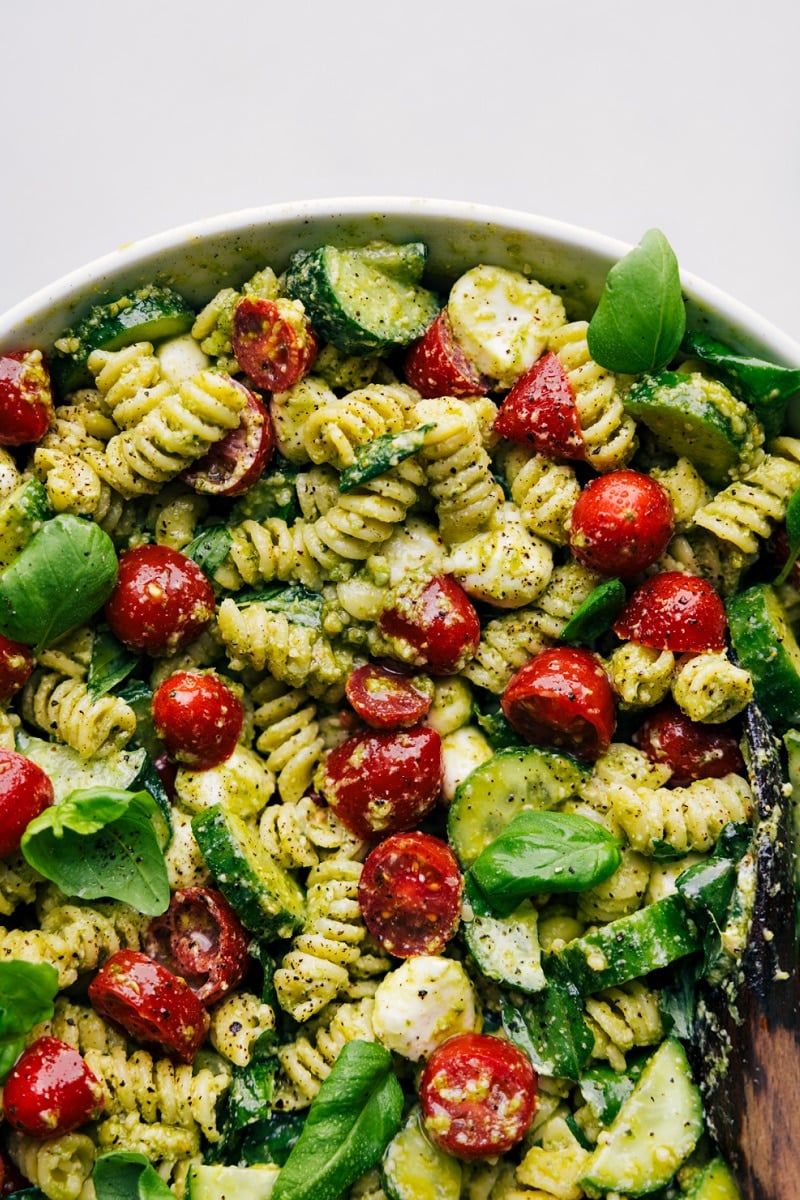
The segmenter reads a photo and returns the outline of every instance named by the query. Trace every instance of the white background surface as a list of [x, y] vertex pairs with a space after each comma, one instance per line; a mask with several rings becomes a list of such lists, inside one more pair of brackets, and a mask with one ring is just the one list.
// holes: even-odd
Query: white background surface
[[419, 195], [494, 203], [583, 225], [633, 243], [654, 224], [666, 231], [683, 267], [724, 289], [800, 340], [800, 4], [795, 0], [668, 0], [657, 5], [645, 0], [347, 0], [137, 0], [3, 0], [0, 94], [5, 127], [0, 172], [0, 311], [51, 280], [129, 241], [205, 216], [277, 201], [351, 195]]

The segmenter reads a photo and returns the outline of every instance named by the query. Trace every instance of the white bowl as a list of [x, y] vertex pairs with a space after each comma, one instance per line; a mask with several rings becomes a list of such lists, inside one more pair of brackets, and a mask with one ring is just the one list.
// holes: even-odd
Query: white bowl
[[[170, 282], [193, 303], [205, 302], [222, 284], [238, 284], [267, 264], [281, 271], [292, 251], [325, 243], [356, 244], [379, 237], [395, 241], [423, 240], [429, 246], [432, 277], [444, 283], [481, 261], [525, 270], [563, 294], [571, 317], [587, 317], [596, 303], [609, 267], [631, 247], [592, 231], [533, 215], [484, 205], [430, 199], [369, 197], [308, 201], [253, 208], [204, 220], [125, 246], [52, 283], [0, 316], [0, 350], [49, 344], [93, 304], [119, 295], [129, 288], [150, 281]], [[691, 328], [703, 328], [737, 350], [750, 352], [788, 366], [800, 367], [800, 345], [747, 307], [691, 274], [682, 272]]]

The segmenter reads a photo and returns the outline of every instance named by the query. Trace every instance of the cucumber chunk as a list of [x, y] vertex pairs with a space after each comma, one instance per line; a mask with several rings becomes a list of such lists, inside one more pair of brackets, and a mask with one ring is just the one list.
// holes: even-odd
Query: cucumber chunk
[[538, 913], [529, 900], [524, 900], [509, 916], [501, 917], [495, 915], [468, 875], [466, 885], [466, 900], [463, 928], [465, 940], [470, 953], [483, 975], [513, 989], [525, 992], [536, 992], [546, 988], [547, 982], [541, 964], [541, 951], [538, 934]]
[[428, 251], [422, 242], [395, 246], [384, 242], [374, 242], [360, 248], [340, 249], [326, 245], [313, 251], [298, 251], [292, 257], [284, 280], [287, 296], [302, 302], [312, 326], [323, 338], [345, 354], [364, 355], [407, 344], [421, 335], [437, 314], [440, 305], [434, 294], [420, 285]]
[[6, 569], [23, 549], [45, 521], [53, 514], [47, 493], [42, 483], [37, 478], [31, 478], [22, 483], [0, 502], [0, 572]]
[[192, 821], [192, 829], [201, 852], [221, 890], [238, 914], [246, 928], [268, 939], [289, 937], [302, 924], [305, 913], [304, 893], [296, 880], [273, 859], [244, 820], [219, 805], [214, 805], [196, 815]]
[[584, 996], [640, 977], [698, 950], [701, 945], [701, 938], [682, 898], [676, 894], [671, 894], [629, 915], [616, 920], [566, 944], [556, 955], [568, 976]]
[[625, 399], [624, 405], [627, 412], [653, 432], [663, 447], [687, 458], [711, 484], [721, 485], [727, 482], [730, 469], [751, 449], [755, 422], [747, 407], [722, 384], [700, 374], [665, 371], [644, 377], [632, 386]]
[[666, 1185], [693, 1150], [703, 1130], [703, 1109], [699, 1091], [692, 1079], [689, 1064], [682, 1046], [675, 1038], [667, 1038], [649, 1060], [629, 1097], [624, 1102], [616, 1118], [590, 1158], [580, 1182], [583, 1186], [635, 1196], [644, 1195]]
[[485, 848], [500, 835], [512, 818], [525, 809], [549, 809], [576, 795], [579, 786], [589, 773], [589, 768], [568, 755], [535, 747], [515, 747], [501, 751], [469, 774], [458, 787], [448, 813], [448, 838], [463, 868], [471, 866]]
[[170, 287], [150, 284], [106, 304], [94, 306], [87, 315], [70, 328], [58, 339], [50, 365], [52, 381], [59, 395], [63, 396], [92, 382], [87, 362], [91, 352], [100, 349], [112, 351], [139, 341], [155, 342], [187, 333], [194, 323], [195, 313], [181, 295]]
[[693, 1181], [682, 1200], [742, 1200], [741, 1194], [738, 1189], [731, 1173], [726, 1165], [721, 1159], [717, 1158], [708, 1163]]
[[16, 747], [19, 752], [34, 762], [44, 770], [52, 782], [57, 803], [71, 792], [80, 789], [107, 787], [131, 791], [141, 790], [145, 786], [143, 781], [149, 765], [147, 751], [142, 747], [131, 749], [124, 748], [96, 758], [86, 759], [68, 745], [38, 739], [21, 730], [16, 734]]
[[800, 723], [800, 646], [788, 622], [784, 608], [772, 586], [762, 583], [729, 598], [726, 603], [731, 641], [741, 666], [750, 673], [756, 698], [766, 718], [781, 731]]
[[462, 1166], [458, 1159], [446, 1154], [431, 1143], [421, 1127], [419, 1109], [414, 1108], [404, 1126], [386, 1147], [380, 1169], [382, 1186], [389, 1200], [460, 1200], [462, 1181]]
[[187, 1200], [269, 1200], [281, 1167], [274, 1164], [262, 1164], [245, 1167], [219, 1165], [191, 1164], [187, 1182]]

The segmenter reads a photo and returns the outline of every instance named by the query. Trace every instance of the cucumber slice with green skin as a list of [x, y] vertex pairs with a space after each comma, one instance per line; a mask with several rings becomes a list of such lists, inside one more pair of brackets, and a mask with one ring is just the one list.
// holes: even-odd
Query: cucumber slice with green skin
[[460, 1200], [462, 1182], [462, 1167], [459, 1160], [441, 1151], [430, 1142], [421, 1127], [419, 1109], [414, 1108], [406, 1123], [387, 1146], [380, 1168], [382, 1186], [389, 1200]]
[[738, 1189], [731, 1173], [725, 1163], [720, 1159], [714, 1159], [707, 1165], [693, 1182], [688, 1192], [682, 1196], [682, 1200], [742, 1200], [741, 1194]]
[[624, 401], [625, 410], [654, 433], [663, 447], [687, 458], [711, 484], [721, 485], [728, 481], [729, 471], [752, 446], [754, 421], [747, 407], [722, 384], [699, 373], [663, 372], [647, 376], [633, 384]]
[[568, 755], [535, 747], [515, 747], [501, 751], [469, 774], [458, 787], [448, 813], [448, 838], [463, 868], [471, 866], [485, 848], [501, 834], [512, 818], [525, 809], [550, 809], [576, 795], [579, 786], [589, 774], [589, 768]]
[[46, 519], [52, 516], [52, 508], [45, 487], [38, 479], [32, 478], [22, 483], [0, 502], [0, 572], [6, 569], [24, 548]]
[[419, 285], [427, 258], [427, 249], [421, 242], [398, 245], [378, 242], [359, 248], [341, 249], [326, 245], [313, 251], [299, 251], [293, 255], [284, 280], [287, 296], [302, 302], [311, 325], [323, 338], [345, 354], [365, 355], [408, 344], [421, 335], [439, 312], [439, 304], [435, 295]]
[[616, 1118], [589, 1160], [580, 1182], [583, 1186], [635, 1196], [644, 1195], [666, 1185], [692, 1151], [703, 1131], [703, 1112], [700, 1092], [692, 1080], [690, 1067], [682, 1044], [673, 1038], [666, 1038], [649, 1060], [629, 1097], [624, 1102]]
[[507, 917], [497, 917], [468, 875], [466, 881], [466, 903], [462, 929], [469, 952], [483, 975], [513, 989], [529, 993], [540, 991], [548, 985], [541, 964], [541, 951], [538, 935], [538, 913], [529, 900], [525, 900]]
[[87, 315], [64, 333], [57, 341], [54, 354], [49, 363], [53, 384], [60, 397], [93, 382], [87, 364], [90, 354], [95, 350], [114, 351], [138, 341], [154, 342], [187, 333], [194, 323], [195, 314], [180, 294], [170, 287], [150, 284], [106, 304], [94, 306]]
[[187, 1200], [269, 1200], [281, 1167], [274, 1164], [255, 1165], [247, 1167], [217, 1165], [193, 1164], [190, 1168], [187, 1183]]
[[131, 791], [141, 790], [149, 764], [147, 752], [143, 747], [132, 749], [119, 749], [112, 753], [88, 760], [69, 746], [40, 739], [20, 730], [16, 736], [16, 747], [19, 752], [42, 768], [52, 781], [56, 804], [71, 792], [80, 789], [106, 787]]
[[589, 934], [572, 940], [554, 955], [571, 981], [584, 996], [644, 976], [700, 949], [702, 940], [682, 898], [672, 894], [627, 916], [617, 919]]
[[240, 817], [225, 811], [221, 805], [214, 805], [193, 817], [192, 824], [194, 835], [203, 856], [223, 893], [236, 911], [246, 928], [267, 939], [290, 937], [302, 924], [305, 914], [304, 893], [296, 880], [271, 857], [254, 832]]
[[750, 673], [756, 698], [765, 717], [780, 731], [800, 723], [800, 644], [788, 623], [785, 611], [773, 586], [763, 584], [754, 586], [728, 599], [726, 605], [731, 640], [740, 665]]

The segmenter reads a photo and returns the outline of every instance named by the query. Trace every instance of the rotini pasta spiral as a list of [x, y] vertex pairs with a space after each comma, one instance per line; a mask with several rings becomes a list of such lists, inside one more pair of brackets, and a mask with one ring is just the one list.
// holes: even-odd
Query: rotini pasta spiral
[[340, 471], [354, 463], [356, 449], [387, 433], [397, 433], [406, 428], [413, 415], [414, 405], [420, 398], [418, 393], [406, 385], [374, 385], [352, 391], [317, 407], [304, 422], [302, 428], [303, 443], [308, 458], [316, 464], [329, 463]]
[[625, 1054], [633, 1048], [657, 1044], [665, 1034], [657, 994], [640, 980], [634, 980], [626, 984], [599, 992], [584, 1001], [587, 1021], [595, 1039], [592, 1057], [607, 1060], [615, 1071], [622, 1072], [626, 1066]]
[[714, 724], [725, 722], [742, 712], [753, 696], [753, 683], [748, 671], [734, 664], [725, 652], [708, 651], [700, 654], [681, 656], [672, 680], [671, 689], [673, 698], [681, 709], [691, 720]]
[[46, 732], [53, 738], [70, 746], [85, 758], [109, 754], [127, 744], [136, 730], [136, 716], [130, 706], [121, 698], [108, 694], [94, 700], [84, 680], [54, 672], [35, 671], [23, 690], [21, 707], [24, 718]]
[[125, 1039], [122, 1033], [103, 1018], [91, 1007], [73, 1001], [61, 995], [56, 999], [52, 1018], [35, 1026], [28, 1036], [26, 1043], [30, 1044], [41, 1036], [52, 1036], [66, 1043], [83, 1054], [90, 1050], [107, 1053], [114, 1049], [122, 1049], [125, 1045]]
[[501, 489], [493, 477], [489, 455], [483, 447], [478, 417], [467, 402], [451, 398], [421, 400], [416, 406], [416, 422], [420, 425], [432, 424], [433, 428], [426, 433], [424, 445], [418, 456], [425, 466], [429, 489], [435, 501], [441, 536], [446, 545], [465, 540], [489, 526], [503, 498]]
[[[36, 893], [36, 885], [40, 878], [20, 853], [10, 858], [0, 861], [0, 916], [10, 916], [19, 905], [33, 903]], [[15, 748], [12, 743], [9, 749]]]
[[755, 468], [717, 494], [694, 514], [694, 524], [712, 533], [723, 542], [730, 543], [744, 555], [753, 555], [758, 551], [759, 539], [767, 538], [776, 524], [784, 518], [789, 499], [800, 485], [800, 440], [786, 437], [777, 440]]
[[672, 506], [676, 533], [685, 532], [692, 524], [695, 514], [712, 499], [712, 491], [699, 474], [689, 459], [681, 456], [673, 466], [666, 468], [653, 468], [649, 473], [667, 490]]
[[730, 774], [721, 778], [697, 780], [684, 787], [651, 789], [616, 787], [610, 797], [614, 815], [634, 849], [645, 855], [652, 855], [657, 843], [665, 842], [681, 855], [691, 850], [707, 851], [712, 848], [724, 826], [730, 822], [745, 823], [751, 820], [753, 813], [753, 802], [748, 782], [741, 776]]
[[585, 1194], [578, 1181], [584, 1172], [589, 1159], [589, 1152], [582, 1147], [568, 1125], [564, 1115], [558, 1114], [547, 1121], [536, 1134], [537, 1142], [529, 1148], [516, 1170], [508, 1163], [502, 1170], [500, 1180], [491, 1191], [512, 1200], [581, 1200]]
[[183, 1197], [186, 1177], [190, 1163], [202, 1161], [201, 1148], [201, 1132], [199, 1127], [188, 1128], [159, 1121], [145, 1122], [135, 1111], [119, 1113], [100, 1122], [96, 1130], [98, 1147], [104, 1152], [120, 1150], [143, 1154], [154, 1166], [160, 1177], [172, 1187], [178, 1197]]
[[545, 540], [527, 532], [515, 503], [507, 503], [499, 506], [490, 528], [452, 546], [445, 562], [445, 570], [459, 581], [471, 597], [503, 609], [518, 608], [531, 603], [543, 592], [549, 581], [553, 570], [552, 548]]
[[632, 709], [653, 706], [661, 702], [668, 693], [675, 673], [676, 665], [675, 656], [669, 650], [661, 650], [634, 642], [627, 642], [614, 649], [606, 664], [612, 687], [623, 707]]
[[52, 964], [58, 972], [59, 987], [63, 989], [73, 984], [81, 973], [95, 969], [112, 954], [127, 945], [135, 949], [139, 949], [139, 940], [131, 926], [124, 930], [118, 927], [116, 909], [107, 915], [97, 908], [63, 904], [48, 910], [42, 918], [40, 928], [29, 930], [0, 928], [0, 960], [19, 959], [32, 963], [46, 962]]
[[58, 1137], [42, 1140], [16, 1133], [12, 1134], [9, 1143], [9, 1152], [13, 1161], [25, 1178], [50, 1200], [78, 1200], [91, 1176], [96, 1157], [96, 1149], [92, 1140], [86, 1133], [72, 1132]]
[[374, 1041], [375, 1037], [371, 1018], [373, 1001], [369, 996], [361, 1000], [331, 1005], [323, 1011], [306, 1033], [302, 1033], [294, 1040], [279, 1047], [277, 1051], [281, 1066], [276, 1088], [275, 1107], [284, 1110], [304, 1109], [315, 1099], [322, 1082], [326, 1078], [345, 1043], [355, 1039]]
[[316, 719], [316, 705], [302, 689], [290, 688], [268, 677], [253, 690], [252, 699], [257, 706], [254, 713], [254, 723], [260, 731], [255, 748], [265, 757], [268, 769], [276, 775], [278, 791], [283, 801], [298, 801], [309, 788], [315, 771], [323, 756], [324, 746]]
[[260, 837], [271, 856], [283, 866], [291, 869], [312, 867], [326, 857], [348, 858], [361, 858], [364, 850], [363, 843], [348, 831], [330, 808], [313, 795], [305, 795], [297, 800], [268, 805], [262, 813], [259, 824]]
[[580, 487], [573, 469], [565, 464], [557, 464], [521, 445], [506, 445], [499, 461], [510, 486], [512, 499], [519, 508], [523, 524], [529, 532], [556, 545], [565, 545], [567, 541], [567, 522], [580, 492]]
[[607, 923], [636, 911], [644, 905], [651, 869], [651, 861], [628, 847], [623, 847], [621, 864], [609, 879], [581, 893], [578, 898], [577, 911], [579, 918], [588, 924]]
[[209, 1035], [211, 1043], [220, 1055], [237, 1066], [245, 1066], [250, 1062], [254, 1042], [264, 1033], [275, 1028], [275, 1017], [272, 1008], [250, 992], [236, 991], [225, 997], [211, 1008]]

